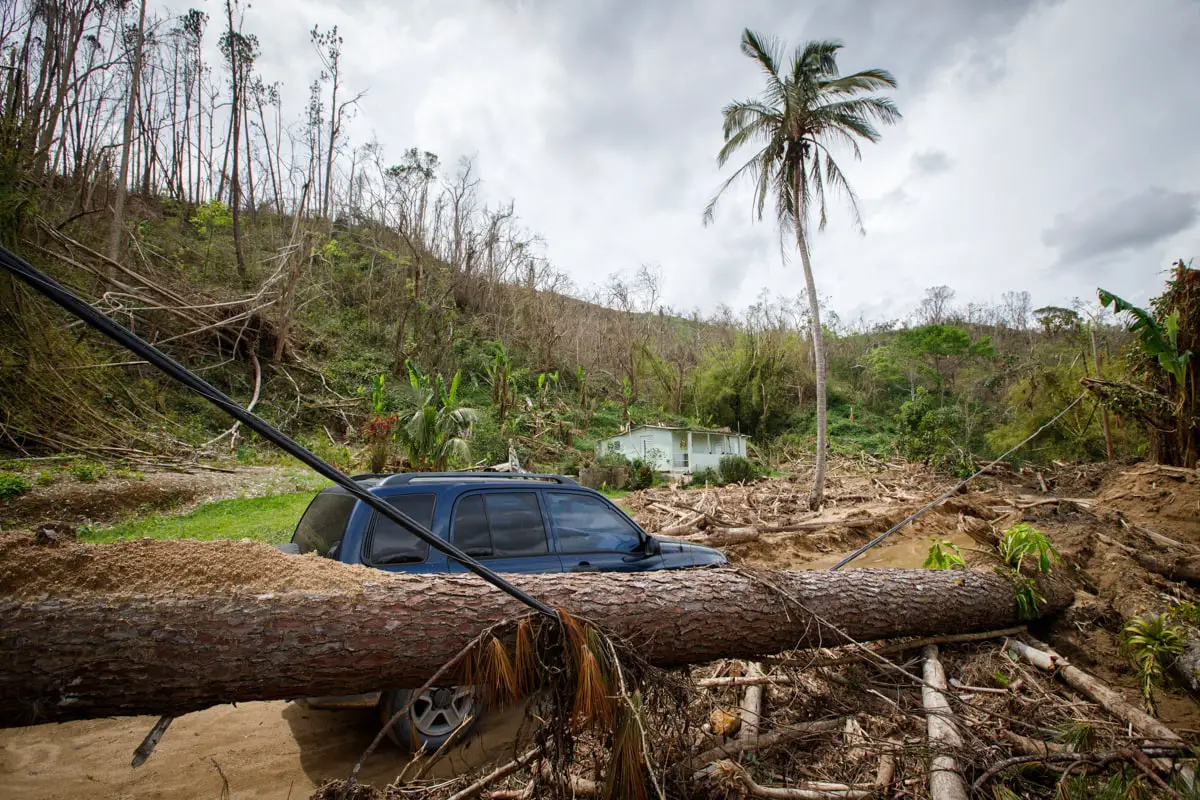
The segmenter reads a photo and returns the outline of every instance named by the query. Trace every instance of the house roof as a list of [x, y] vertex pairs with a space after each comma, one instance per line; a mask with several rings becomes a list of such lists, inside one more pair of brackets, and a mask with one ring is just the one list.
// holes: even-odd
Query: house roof
[[728, 428], [712, 429], [697, 427], [642, 424], [631, 426], [631, 429], [624, 433], [631, 433], [636, 430], [647, 429], [678, 431], [689, 431], [696, 433], [718, 434], [743, 438], [748, 438], [746, 434], [741, 434], [732, 431]]

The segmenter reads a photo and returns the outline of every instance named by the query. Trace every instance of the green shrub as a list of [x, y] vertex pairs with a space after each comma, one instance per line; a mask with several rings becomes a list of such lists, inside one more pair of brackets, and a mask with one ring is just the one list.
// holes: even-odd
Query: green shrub
[[714, 469], [710, 467], [706, 467], [692, 473], [688, 486], [693, 487], [718, 486], [722, 485], [721, 479], [719, 473]]
[[922, 387], [917, 392], [915, 398], [902, 404], [896, 419], [900, 432], [897, 442], [898, 449], [906, 458], [927, 463], [935, 469], [943, 470], [961, 477], [968, 477], [974, 471], [974, 463], [970, 453], [968, 443], [964, 441], [965, 421], [960, 410], [955, 406], [939, 405], [937, 399]]
[[729, 455], [721, 458], [718, 470], [722, 484], [741, 483], [747, 483], [755, 479], [756, 471], [750, 461], [742, 456]]
[[37, 473], [34, 480], [38, 486], [47, 486], [52, 484], [57, 480], [58, 474], [53, 470], [42, 470]]
[[0, 472], [0, 499], [6, 499], [19, 496], [28, 491], [31, 487], [30, 482], [21, 474], [10, 472]]
[[966, 563], [961, 554], [961, 550], [955, 545], [945, 540], [933, 539], [926, 558], [922, 568], [929, 569], [947, 570], [967, 567]]
[[629, 471], [625, 489], [630, 491], [634, 491], [649, 488], [654, 484], [654, 471], [651, 464], [644, 462], [640, 459], [635, 458], [629, 465]]
[[81, 482], [89, 483], [94, 482], [106, 476], [106, 471], [103, 465], [96, 462], [88, 461], [79, 461], [71, 464], [67, 471], [76, 479]]
[[599, 456], [596, 460], [596, 465], [601, 466], [620, 467], [629, 466], [630, 462], [624, 454], [619, 451], [609, 451]]

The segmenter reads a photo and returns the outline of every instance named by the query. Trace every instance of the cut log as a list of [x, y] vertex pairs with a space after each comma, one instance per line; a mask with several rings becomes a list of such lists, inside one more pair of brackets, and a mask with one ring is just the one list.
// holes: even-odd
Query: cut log
[[[0, 596], [0, 726], [135, 714], [176, 715], [222, 703], [342, 694], [419, 686], [488, 626], [525, 615], [529, 609], [473, 576], [398, 575], [316, 559], [274, 554], [261, 556], [261, 568], [284, 570], [274, 583], [257, 570], [223, 589], [194, 583], [198, 575], [225, 567], [219, 562], [180, 565], [190, 573], [162, 571], [163, 590], [155, 594], [120, 594], [118, 589], [26, 598]], [[514, 582], [540, 600], [591, 621], [629, 643], [649, 663], [669, 667], [724, 658], [749, 659], [794, 648], [828, 646], [838, 635], [800, 611], [800, 606], [859, 641], [995, 628], [1017, 622], [1018, 613], [1011, 583], [992, 572], [865, 569], [840, 572], [745, 572], [731, 568], [641, 573], [514, 576]], [[1074, 594], [1063, 584], [1045, 584], [1046, 612], [1066, 608]], [[280, 590], [300, 579], [295, 564], [306, 561], [304, 590]]]

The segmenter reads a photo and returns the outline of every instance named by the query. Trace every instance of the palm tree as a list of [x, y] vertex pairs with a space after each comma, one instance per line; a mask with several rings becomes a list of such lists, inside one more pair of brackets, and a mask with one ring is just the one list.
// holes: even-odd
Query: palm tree
[[410, 360], [408, 364], [411, 391], [408, 403], [410, 411], [403, 415], [403, 423], [396, 432], [396, 437], [404, 451], [413, 470], [421, 472], [445, 471], [452, 460], [469, 461], [470, 452], [468, 439], [473, 425], [479, 418], [477, 410], [458, 405], [457, 394], [462, 373], [456, 372], [448, 388], [440, 376], [429, 377], [421, 374]]
[[749, 178], [754, 184], [753, 214], [761, 220], [768, 197], [773, 198], [782, 242], [786, 233], [793, 232], [803, 267], [810, 310], [816, 378], [818, 436], [815, 477], [809, 505], [816, 509], [823, 503], [827, 439], [824, 347], [818, 300], [810, 261], [807, 224], [813, 214], [822, 230], [827, 222], [826, 189], [845, 192], [856, 227], [862, 229], [857, 199], [831, 152], [831, 144], [847, 145], [856, 159], [861, 157], [858, 140], [879, 141], [875, 123], [892, 124], [901, 117], [891, 99], [866, 93], [896, 86], [896, 81], [888, 71], [874, 69], [839, 77], [835, 56], [843, 44], [835, 41], [810, 41], [794, 51], [788, 72], [781, 72], [783, 47], [777, 40], [744, 30], [740, 49], [766, 72], [766, 89], [758, 98], [730, 103], [723, 109], [725, 142], [717, 158], [722, 167], [739, 150], [748, 145], [761, 148], [724, 183], [704, 211], [704, 224], [711, 223], [719, 196], [739, 178]]

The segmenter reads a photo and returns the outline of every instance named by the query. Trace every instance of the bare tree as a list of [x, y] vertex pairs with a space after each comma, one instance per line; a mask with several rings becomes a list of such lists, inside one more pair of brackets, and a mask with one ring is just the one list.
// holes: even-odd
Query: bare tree
[[133, 129], [140, 95], [146, 9], [146, 0], [141, 0], [138, 23], [135, 30], [130, 32], [132, 56], [131, 75], [125, 113], [120, 163], [116, 185], [112, 216], [108, 239], [108, 257], [112, 262], [118, 259], [129, 168], [130, 153], [133, 137]]
[[956, 295], [955, 291], [948, 286], [942, 285], [927, 288], [924, 297], [919, 306], [916, 313], [918, 321], [924, 325], [939, 325], [945, 323], [950, 313], [950, 303]]
[[241, 131], [241, 121], [246, 105], [246, 84], [254, 61], [258, 54], [258, 41], [255, 35], [246, 36], [241, 32], [242, 20], [240, 8], [235, 26], [234, 14], [239, 0], [225, 0], [227, 28], [222, 36], [220, 46], [230, 71], [231, 79], [230, 121], [231, 140], [226, 152], [232, 152], [232, 170], [230, 176], [230, 204], [237, 273], [244, 282], [247, 278], [240, 223], [241, 196], [240, 191], [239, 145]]

